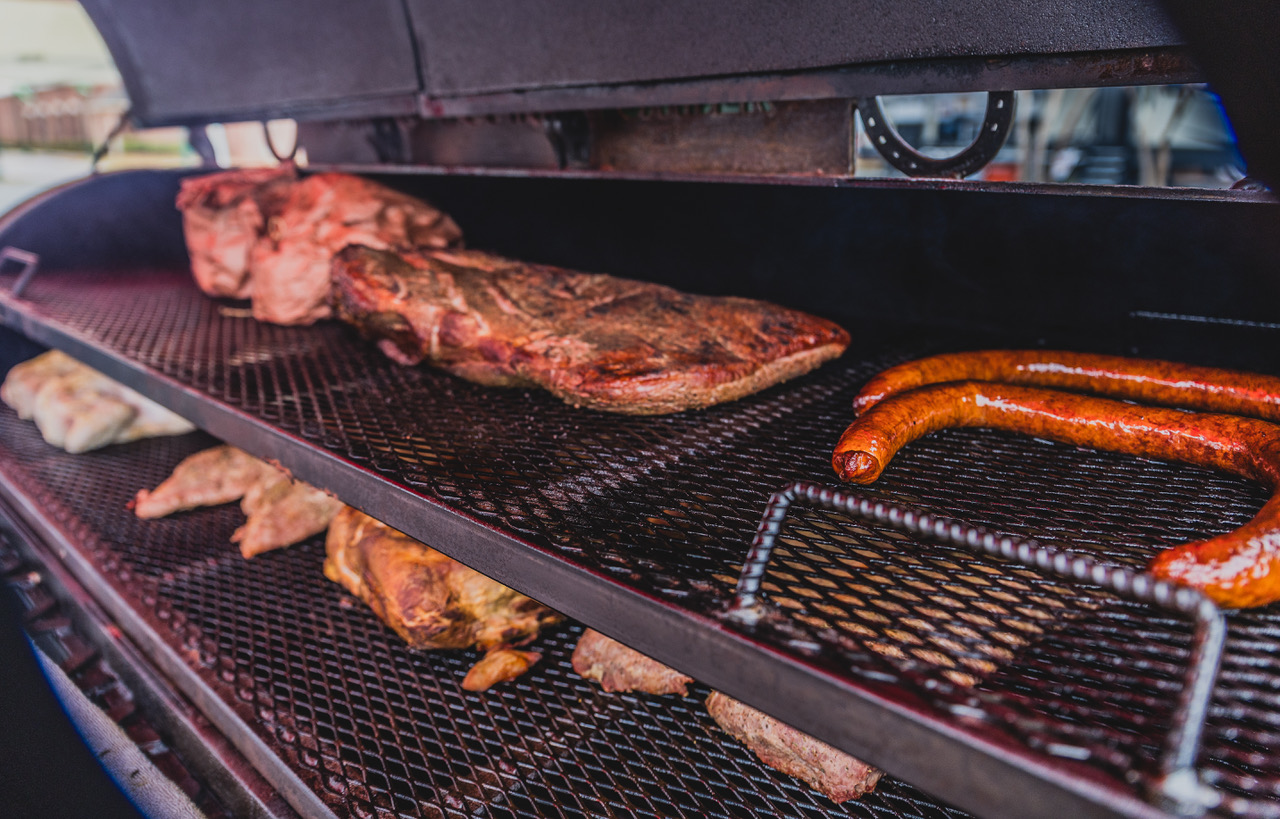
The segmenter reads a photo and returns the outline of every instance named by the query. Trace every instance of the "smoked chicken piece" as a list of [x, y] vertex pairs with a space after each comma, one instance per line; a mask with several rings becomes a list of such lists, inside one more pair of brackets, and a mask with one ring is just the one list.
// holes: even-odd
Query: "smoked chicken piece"
[[458, 376], [486, 385], [543, 387], [572, 405], [630, 414], [669, 413], [734, 400], [803, 373], [840, 354], [848, 344], [848, 333], [829, 321], [764, 302], [742, 298], [693, 295], [655, 284], [514, 261], [487, 253], [456, 250], [397, 253], [350, 245], [336, 256], [333, 268], [334, 315], [356, 326], [394, 360], [407, 365], [427, 361]]
[[241, 498], [256, 484], [268, 480], [280, 473], [276, 468], [232, 446], [224, 445], [199, 452], [186, 458], [177, 465], [169, 477], [153, 490], [141, 489], [136, 495], [132, 507], [136, 516], [143, 519], [155, 519], [183, 510], [232, 502]]
[[584, 678], [598, 682], [606, 693], [635, 691], [652, 694], [676, 694], [687, 696], [687, 686], [694, 679], [593, 630], [587, 629], [581, 636], [573, 653], [571, 661], [574, 671]]
[[242, 509], [247, 515], [247, 522], [233, 533], [230, 541], [238, 544], [244, 558], [251, 558], [264, 552], [294, 544], [326, 530], [333, 518], [342, 507], [342, 503], [327, 493], [301, 481], [294, 480], [277, 470], [277, 475], [251, 487], [242, 502]]
[[483, 652], [502, 652], [496, 657], [482, 659], [469, 677], [470, 685], [492, 684], [523, 673], [538, 655], [508, 650], [531, 641], [543, 627], [563, 619], [551, 609], [471, 569], [428, 546], [350, 507], [344, 507], [332, 521], [326, 543], [325, 576], [368, 604], [378, 617], [415, 649], [461, 649], [474, 647]]
[[148, 437], [183, 434], [196, 429], [188, 421], [57, 350], [52, 350], [12, 368], [0, 390], [0, 398], [16, 410], [20, 418], [34, 420], [45, 441], [70, 453], [81, 453], [115, 443], [121, 443]]
[[857, 798], [874, 790], [882, 772], [871, 766], [738, 701], [717, 691], [711, 693], [707, 700], [708, 711], [721, 728], [751, 749], [764, 764], [802, 780], [837, 803]]
[[269, 214], [279, 207], [279, 202], [297, 178], [292, 164], [279, 167], [237, 170], [186, 178], [182, 182], [176, 205], [183, 215], [184, 234], [191, 261], [193, 276], [201, 290], [210, 296], [249, 299], [253, 292], [253, 281], [250, 275], [250, 254], [264, 231]]
[[177, 511], [232, 502], [243, 498], [241, 506], [247, 517], [247, 522], [233, 533], [231, 541], [238, 544], [243, 557], [250, 558], [267, 551], [288, 546], [324, 531], [343, 504], [325, 492], [293, 478], [284, 471], [231, 446], [223, 445], [194, 454], [180, 462], [171, 475], [154, 490], [140, 490], [131, 505], [138, 518], [150, 519], [162, 517]]
[[84, 367], [79, 361], [57, 350], [52, 350], [11, 367], [0, 389], [0, 398], [15, 411], [21, 420], [32, 420], [37, 396], [41, 388], [53, 380], [69, 374]]

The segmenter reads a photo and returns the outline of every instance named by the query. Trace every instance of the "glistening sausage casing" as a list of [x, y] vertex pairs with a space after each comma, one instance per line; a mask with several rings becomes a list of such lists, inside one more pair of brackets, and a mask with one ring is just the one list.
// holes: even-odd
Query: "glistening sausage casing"
[[871, 379], [854, 399], [854, 412], [860, 415], [883, 399], [918, 387], [951, 381], [976, 380], [1081, 391], [1153, 404], [1244, 415], [1280, 421], [1280, 377], [1158, 360], [1047, 350], [994, 350], [936, 355], [889, 368]]
[[1252, 418], [1220, 414], [1184, 412], [1056, 391], [988, 382], [966, 381], [919, 388], [878, 402], [844, 431], [833, 454], [833, 467], [843, 480], [864, 484], [875, 481], [899, 448], [933, 431], [951, 427], [986, 427], [1139, 456], [1169, 459], [1227, 471], [1265, 484], [1274, 494], [1253, 520], [1234, 532], [1168, 549], [1153, 560], [1150, 569], [1155, 575], [1200, 589], [1224, 607], [1256, 606], [1280, 600], [1280, 452], [1280, 426]]

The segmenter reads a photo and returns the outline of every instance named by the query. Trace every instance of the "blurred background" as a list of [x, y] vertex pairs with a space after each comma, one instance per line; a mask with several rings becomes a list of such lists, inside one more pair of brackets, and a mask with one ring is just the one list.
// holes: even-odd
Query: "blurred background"
[[[0, 0], [0, 214], [38, 191], [91, 172], [93, 151], [105, 149], [98, 170], [145, 166], [196, 166], [201, 162], [186, 128], [131, 130], [124, 122], [129, 105], [106, 47], [86, 14], [75, 0]], [[1019, 92], [1014, 132], [995, 160], [976, 176], [980, 179], [1065, 183], [1228, 188], [1243, 176], [1242, 163], [1216, 97], [1206, 87], [1181, 85], [1087, 89], [1062, 89]], [[973, 141], [985, 112], [985, 94], [939, 94], [884, 98], [886, 110], [899, 133], [917, 149], [930, 156], [952, 155]], [[274, 164], [260, 123], [230, 123], [207, 127], [204, 134], [219, 166]], [[901, 175], [880, 159], [858, 124], [856, 177], [889, 177]], [[270, 123], [275, 144], [293, 144], [293, 123], [284, 121]]]

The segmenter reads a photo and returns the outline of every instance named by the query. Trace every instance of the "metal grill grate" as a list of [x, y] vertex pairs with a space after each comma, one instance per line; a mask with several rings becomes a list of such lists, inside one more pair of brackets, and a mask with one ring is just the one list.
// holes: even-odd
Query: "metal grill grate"
[[761, 767], [748, 752], [722, 734], [702, 708], [703, 688], [688, 699], [605, 694], [573, 673], [567, 662], [581, 627], [568, 626], [539, 640], [544, 660], [527, 676], [480, 695], [459, 687], [474, 654], [467, 652], [413, 653], [368, 610], [322, 576], [323, 544], [320, 538], [246, 562], [227, 539], [239, 521], [234, 506], [199, 510], [156, 521], [139, 521], [123, 508], [136, 487], [156, 483], [183, 457], [213, 443], [204, 434], [139, 442], [75, 457], [51, 451], [34, 430], [6, 409], [0, 412], [0, 469], [76, 539], [106, 580], [145, 616], [161, 639], [182, 651], [191, 669], [225, 699], [280, 758], [340, 816], [639, 817], [861, 816], [962, 817], [901, 782], [886, 781], [876, 793], [840, 810], [795, 781]]
[[[541, 393], [480, 388], [426, 368], [399, 368], [336, 323], [295, 330], [264, 325], [198, 294], [183, 272], [139, 272], [128, 278], [63, 274], [33, 281], [20, 310], [339, 456], [603, 577], [697, 615], [720, 618], [767, 497], [792, 479], [831, 482], [829, 457], [854, 392], [872, 372], [926, 348], [862, 346], [816, 373], [727, 406], [658, 418], [627, 418], [574, 410]], [[1152, 772], [1189, 644], [1185, 625], [1094, 591], [1070, 588], [1025, 570], [807, 509], [790, 520], [766, 580], [768, 597], [789, 617], [764, 623], [751, 635], [819, 668], [928, 710], [978, 736], [1012, 738], [1071, 774], [1126, 794], [1141, 793]], [[441, 797], [470, 767], [451, 769], [471, 753], [450, 722], [478, 703], [438, 680], [456, 677], [464, 659], [447, 656], [390, 658], [397, 650], [377, 625], [337, 607], [318, 573], [315, 544], [244, 564], [223, 546], [236, 515], [221, 511], [216, 533], [184, 520], [161, 522], [145, 533], [114, 514], [137, 486], [88, 489], [55, 457], [48, 465], [49, 500], [83, 491], [124, 493], [109, 503], [86, 502], [85, 522], [127, 553], [105, 549], [103, 566], [146, 576], [156, 587], [142, 603], [163, 613], [198, 655], [244, 703], [282, 717], [277, 695], [299, 704], [288, 734], [313, 736], [320, 747], [281, 752], [326, 793], [325, 760], [346, 780], [394, 745], [348, 751], [352, 725], [366, 718], [373, 727], [435, 714], [449, 759], [434, 758], [422, 747], [361, 786], [371, 794], [413, 780], [409, 798]], [[1261, 488], [1212, 472], [982, 431], [954, 430], [930, 436], [902, 452], [870, 494], [1024, 537], [1061, 542], [1124, 566], [1139, 567], [1162, 546], [1233, 529], [1248, 520], [1267, 498]], [[1280, 757], [1268, 751], [1277, 731], [1277, 615], [1268, 610], [1235, 615], [1202, 763], [1207, 779], [1229, 790], [1266, 796], [1280, 779]], [[517, 766], [533, 813], [549, 804], [588, 815], [617, 800], [644, 816], [735, 805], [736, 775], [697, 766], [696, 794], [716, 794], [694, 809], [655, 772], [634, 775], [658, 790], [599, 790], [592, 777], [557, 767], [554, 775]], [[569, 705], [548, 703], [549, 691], [576, 690], [573, 677], [555, 676], [564, 648], [554, 643], [549, 660], [510, 706], [544, 711], [553, 724]], [[323, 675], [305, 694], [288, 681], [314, 663], [313, 645], [359, 676]], [[316, 714], [337, 690], [353, 690], [364, 711], [319, 719]], [[166, 450], [136, 484], [156, 483], [179, 453]], [[12, 435], [15, 453], [42, 467], [39, 448]], [[636, 725], [663, 719], [638, 699]], [[151, 457], [129, 447], [94, 458]], [[521, 733], [509, 733], [498, 745], [525, 748]], [[388, 685], [414, 694], [388, 702]], [[184, 543], [193, 553], [177, 558], [172, 543]], [[662, 702], [661, 713], [679, 713], [680, 704]], [[557, 752], [569, 742], [541, 740]]]

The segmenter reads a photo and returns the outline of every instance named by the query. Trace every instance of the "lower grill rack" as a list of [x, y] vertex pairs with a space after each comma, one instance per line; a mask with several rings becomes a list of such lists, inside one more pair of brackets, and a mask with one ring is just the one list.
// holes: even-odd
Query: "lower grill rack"
[[708, 689], [699, 686], [689, 698], [608, 695], [572, 672], [567, 661], [582, 627], [570, 625], [538, 639], [543, 661], [519, 680], [477, 695], [459, 688], [473, 655], [467, 652], [414, 653], [361, 604], [321, 576], [322, 539], [245, 561], [228, 539], [239, 522], [233, 507], [198, 510], [157, 521], [137, 521], [124, 507], [137, 487], [160, 482], [179, 459], [215, 442], [201, 434], [139, 442], [72, 457], [46, 446], [32, 427], [0, 409], [0, 470], [6, 492], [27, 498], [135, 615], [121, 621], [139, 643], [161, 643], [184, 657], [189, 681], [219, 698], [237, 718], [219, 725], [225, 732], [248, 731], [273, 753], [257, 762], [282, 791], [301, 785], [317, 799], [301, 811], [339, 816], [472, 817], [963, 817], [909, 785], [886, 777], [875, 793], [839, 808], [794, 780], [765, 768], [745, 749], [721, 733], [701, 706]]

